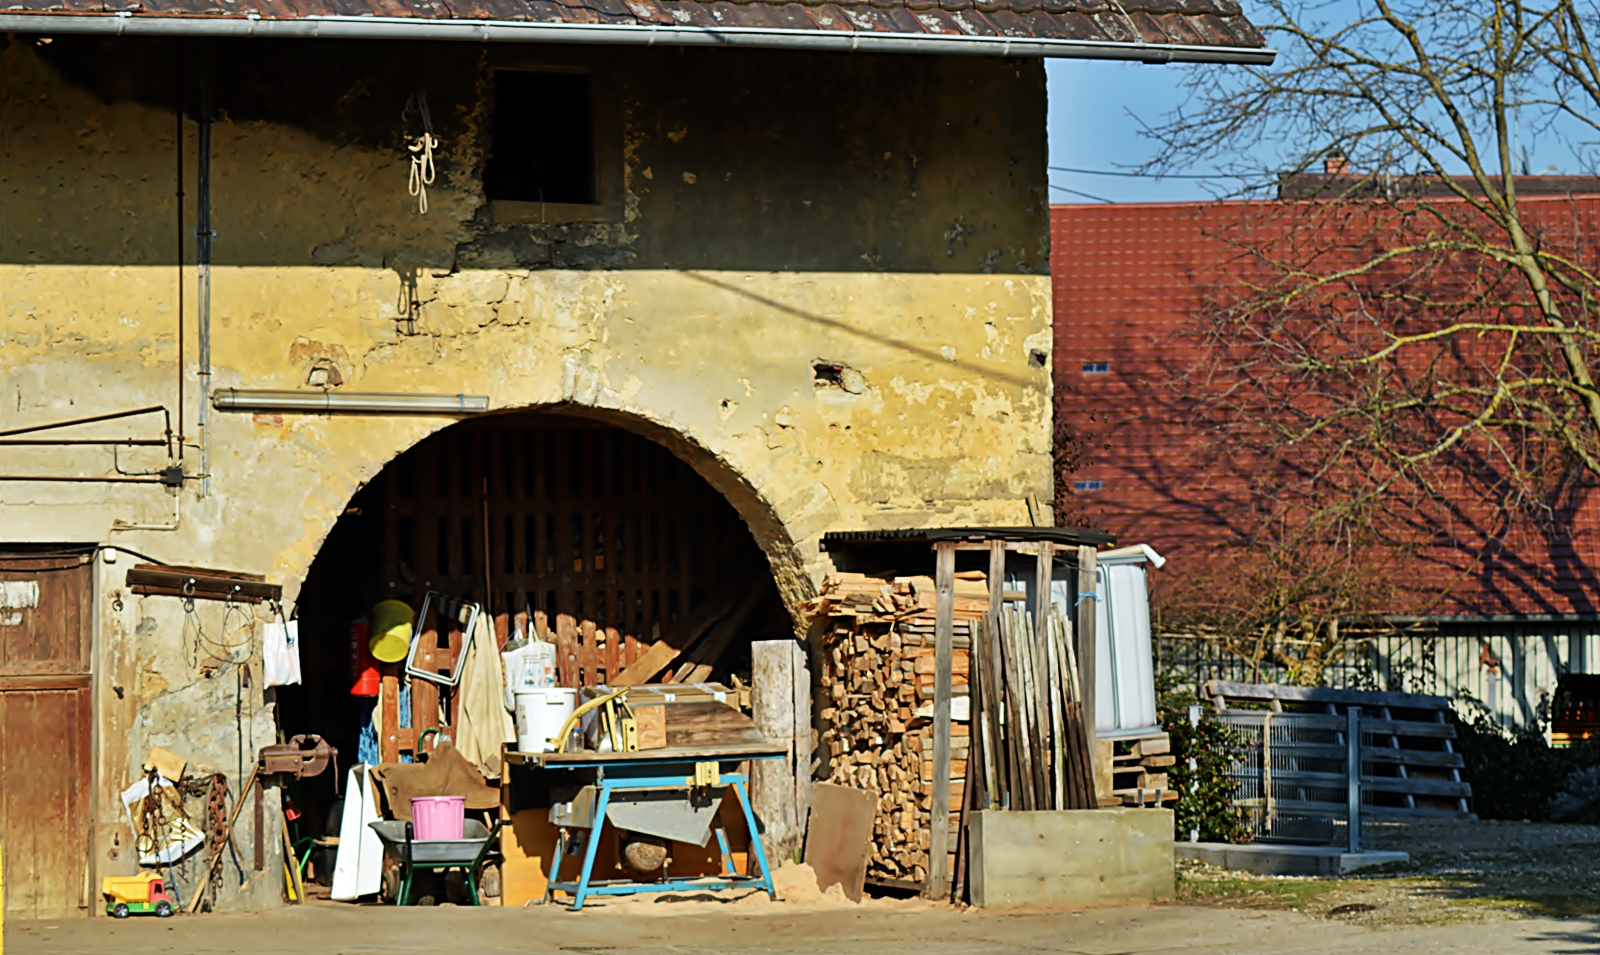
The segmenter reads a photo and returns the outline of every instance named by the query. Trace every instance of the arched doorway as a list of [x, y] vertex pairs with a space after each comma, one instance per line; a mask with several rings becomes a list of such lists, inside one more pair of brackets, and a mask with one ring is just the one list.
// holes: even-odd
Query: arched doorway
[[[570, 685], [595, 685], [611, 679], [677, 623], [716, 603], [747, 606], [737, 637], [722, 646], [690, 645], [651, 682], [750, 681], [750, 640], [792, 637], [794, 630], [763, 552], [728, 499], [667, 447], [609, 421], [557, 411], [526, 411], [477, 417], [446, 428], [401, 454], [353, 496], [314, 560], [295, 607], [300, 624], [303, 683], [278, 692], [279, 724], [286, 736], [307, 731], [326, 736], [351, 763], [361, 754], [360, 736], [374, 724], [374, 697], [352, 694], [352, 623], [367, 618], [378, 601], [399, 598], [417, 610], [428, 591], [478, 603], [490, 614], [500, 643], [519, 630], [576, 641], [576, 658], [562, 678]], [[451, 695], [423, 680], [405, 681], [400, 663], [379, 668], [396, 689], [405, 729], [394, 747], [405, 761], [427, 728], [447, 728], [454, 717]], [[332, 778], [302, 793], [306, 835], [327, 831]], [[439, 626], [435, 651], [442, 660], [459, 650], [462, 634]], [[378, 757], [387, 762], [398, 754], [385, 747]]]

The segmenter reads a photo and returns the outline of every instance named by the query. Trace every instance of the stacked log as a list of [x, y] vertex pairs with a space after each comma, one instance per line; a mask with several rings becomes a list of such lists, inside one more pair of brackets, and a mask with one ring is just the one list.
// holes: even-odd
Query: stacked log
[[[866, 877], [882, 883], [922, 884], [927, 876], [932, 784], [935, 592], [932, 578], [834, 574], [824, 579], [821, 595], [812, 604], [813, 618], [824, 621], [814, 699], [819, 700], [819, 749], [829, 765], [828, 781], [873, 792], [880, 799]], [[987, 582], [981, 572], [958, 573], [955, 585], [952, 668], [952, 743], [949, 847], [954, 855], [968, 748], [967, 696], [972, 639], [989, 607]]]

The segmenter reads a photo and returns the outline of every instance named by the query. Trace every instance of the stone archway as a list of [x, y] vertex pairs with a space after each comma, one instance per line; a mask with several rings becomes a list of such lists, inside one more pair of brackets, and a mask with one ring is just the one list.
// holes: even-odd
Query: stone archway
[[[298, 597], [305, 684], [279, 691], [280, 726], [285, 733], [318, 732], [355, 757], [361, 728], [372, 720], [370, 699], [351, 697], [351, 625], [382, 599], [401, 599], [417, 609], [425, 592], [441, 592], [486, 605], [501, 640], [518, 627], [574, 630], [583, 649], [581, 683], [603, 683], [633, 661], [674, 622], [735, 592], [766, 590], [737, 642], [684, 661], [663, 671], [662, 676], [750, 680], [749, 640], [794, 637], [796, 607], [809, 588], [786, 531], [752, 488], [706, 450], [660, 426], [613, 412], [559, 406], [478, 416], [435, 431], [392, 459], [350, 499], [313, 560]], [[441, 697], [425, 682], [412, 688], [413, 731], [432, 724]], [[442, 654], [460, 637], [441, 633]]]

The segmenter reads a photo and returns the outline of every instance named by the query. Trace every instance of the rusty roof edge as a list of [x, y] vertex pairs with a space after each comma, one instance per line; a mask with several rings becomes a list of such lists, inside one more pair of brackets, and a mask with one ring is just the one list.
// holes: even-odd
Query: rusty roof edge
[[638, 24], [540, 23], [518, 21], [356, 16], [317, 16], [288, 20], [269, 19], [258, 16], [178, 16], [125, 13], [121, 14], [48, 13], [0, 13], [0, 33], [20, 33], [405, 40], [427, 39], [486, 42], [551, 42], [638, 45], [751, 47], [849, 52], [887, 52], [1116, 60], [1152, 63], [1204, 63], [1269, 66], [1276, 57], [1276, 50], [1243, 47], [1021, 37], [1000, 37], [740, 27], [703, 27]]

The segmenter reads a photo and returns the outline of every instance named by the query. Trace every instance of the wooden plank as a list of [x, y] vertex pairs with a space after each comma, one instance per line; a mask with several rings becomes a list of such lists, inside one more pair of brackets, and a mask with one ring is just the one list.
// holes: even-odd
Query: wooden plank
[[134, 594], [191, 597], [196, 599], [227, 600], [238, 602], [255, 602], [281, 599], [282, 586], [267, 583], [258, 575], [250, 575], [196, 568], [181, 568], [152, 565], [139, 565], [127, 570], [125, 584]]
[[1209, 698], [1310, 703], [1328, 703], [1378, 708], [1386, 706], [1404, 708], [1442, 710], [1449, 708], [1449, 699], [1439, 696], [1389, 692], [1375, 692], [1268, 684], [1250, 684], [1216, 680], [1206, 682], [1206, 694]]
[[[399, 723], [398, 712], [399, 680], [395, 674], [386, 674], [381, 678], [377, 728], [380, 748], [380, 762], [391, 763], [399, 761], [398, 737], [397, 732]], [[412, 686], [426, 681], [415, 680]]]
[[[1081, 710], [1085, 734], [1089, 742], [1097, 739], [1096, 682], [1097, 678], [1096, 659], [1096, 615], [1097, 599], [1088, 598], [1083, 595], [1097, 593], [1097, 551], [1093, 546], [1079, 546], [1077, 557], [1077, 564], [1074, 624], [1081, 695]], [[1094, 746], [1089, 746], [1089, 756], [1093, 773]]]
[[598, 643], [597, 628], [594, 621], [585, 618], [579, 625], [581, 640], [578, 652], [579, 667], [582, 675], [582, 686], [593, 686], [600, 683], [599, 668], [601, 660]]
[[621, 672], [623, 666], [622, 661], [622, 640], [620, 632], [614, 627], [607, 627], [604, 631], [604, 669], [601, 682], [608, 682]]
[[747, 588], [743, 597], [733, 611], [716, 623], [703, 640], [688, 651], [690, 659], [694, 664], [683, 678], [673, 682], [697, 683], [706, 681], [710, 678], [715, 665], [764, 598], [772, 590], [762, 582]]
[[927, 883], [924, 894], [928, 899], [943, 900], [950, 894], [947, 826], [939, 823], [949, 816], [951, 759], [950, 750], [950, 714], [954, 593], [955, 551], [947, 541], [935, 543], [936, 634], [933, 720], [934, 754], [932, 769], [933, 777], [930, 810], [934, 823], [931, 827]]
[[89, 675], [51, 674], [25, 675], [0, 675], [0, 692], [25, 690], [36, 691], [88, 689], [92, 679]]
[[713, 600], [667, 629], [666, 635], [646, 649], [637, 661], [626, 668], [614, 681], [616, 686], [644, 684], [670, 664], [692, 643], [731, 609], [732, 601], [725, 597], [720, 600]]
[[836, 884], [841, 886], [846, 897], [858, 903], [862, 897], [878, 799], [868, 791], [826, 783], [820, 783], [813, 787], [813, 801], [808, 820], [804, 860], [816, 873], [817, 886], [824, 891]]
[[561, 687], [576, 688], [580, 686], [582, 678], [579, 662], [579, 646], [576, 620], [570, 614], [560, 613], [556, 619], [555, 637], [558, 674]]
[[760, 733], [751, 717], [723, 703], [707, 702], [703, 703], [671, 703], [665, 705], [666, 743], [668, 748], [712, 747], [724, 745], [739, 745], [765, 742], [780, 746], [784, 741], [767, 739]]

